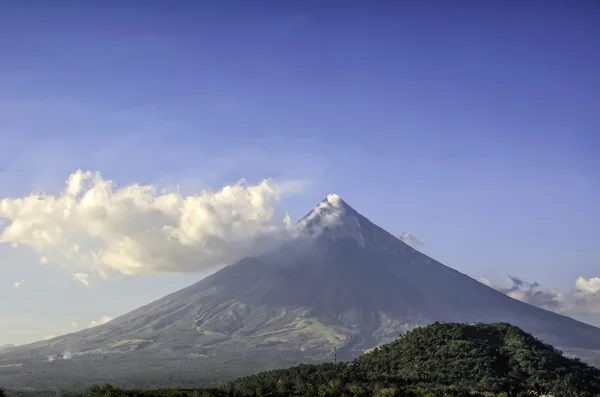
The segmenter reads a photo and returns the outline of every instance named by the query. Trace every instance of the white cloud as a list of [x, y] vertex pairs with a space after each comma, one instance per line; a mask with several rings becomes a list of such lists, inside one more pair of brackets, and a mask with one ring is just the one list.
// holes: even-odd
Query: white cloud
[[[183, 196], [177, 191], [157, 191], [156, 186], [135, 184], [119, 187], [97, 173], [78, 171], [69, 176], [63, 193], [55, 196], [35, 193], [19, 198], [5, 198], [0, 201], [0, 217], [8, 221], [5, 228], [0, 230], [0, 243], [33, 248], [41, 255], [40, 263], [65, 263], [75, 267], [75, 274], [106, 277], [112, 273], [131, 275], [165, 272], [187, 272], [211, 270], [270, 247], [288, 235], [289, 226], [275, 215], [275, 205], [283, 195], [296, 193], [303, 185], [297, 182], [276, 183], [266, 180], [252, 186], [243, 181], [216, 191], [204, 191], [199, 194]], [[81, 277], [74, 276], [85, 284]]]
[[48, 264], [49, 261], [48, 257], [44, 256], [41, 256], [39, 260], [39, 263], [42, 264]]
[[109, 316], [105, 315], [106, 316], [103, 316], [98, 320], [91, 321], [88, 325], [88, 328], [91, 328], [100, 325], [105, 324], [112, 320], [113, 318]]
[[492, 283], [487, 279], [485, 278], [480, 278], [479, 281], [483, 284], [490, 287], [493, 287]]
[[578, 310], [578, 314], [587, 315], [593, 314], [594, 315], [600, 315], [600, 277], [595, 277], [587, 279], [583, 277], [580, 277], [575, 281], [574, 304]]
[[74, 321], [71, 323], [71, 327], [74, 329], [77, 329], [78, 327], [78, 325], [76, 321]]
[[14, 288], [16, 289], [20, 288], [20, 287], [24, 282], [24, 280], [20, 280], [22, 281], [18, 281], [14, 283], [13, 284]]
[[82, 284], [87, 287], [90, 285], [89, 280], [89, 275], [86, 273], [75, 273], [73, 276], [75, 280], [79, 281]]
[[587, 279], [580, 277], [576, 281], [576, 289], [581, 293], [594, 295], [600, 292], [600, 277], [596, 277]]
[[572, 316], [587, 316], [600, 314], [600, 278], [596, 277], [587, 279], [583, 277], [577, 278], [573, 289], [564, 293], [541, 288], [537, 282], [531, 283], [526, 282], [519, 278], [513, 276], [509, 276], [512, 282], [510, 286], [494, 284], [485, 279], [480, 279], [481, 282], [506, 294], [511, 297], [536, 306], [562, 314]]
[[411, 233], [405, 232], [399, 236], [397, 237], [405, 243], [409, 245], [414, 247], [423, 245], [423, 243], [413, 235]]

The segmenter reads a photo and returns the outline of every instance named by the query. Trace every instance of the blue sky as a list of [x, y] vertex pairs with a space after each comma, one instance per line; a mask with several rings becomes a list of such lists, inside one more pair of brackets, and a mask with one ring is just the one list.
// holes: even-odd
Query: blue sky
[[[59, 1], [3, 2], [0, 6], [0, 189], [0, 199], [24, 197], [34, 190], [60, 196], [65, 180], [78, 169], [96, 171], [119, 184], [180, 185], [183, 193], [193, 195], [206, 188], [217, 189], [245, 177], [252, 185], [265, 178], [305, 181], [304, 189], [284, 199], [281, 206], [294, 220], [300, 217], [333, 191], [364, 215], [394, 234], [409, 231], [424, 242], [423, 251], [444, 263], [477, 278], [502, 281], [509, 274], [557, 291], [571, 291], [578, 276], [588, 279], [600, 276], [600, 7], [594, 1], [471, 2], [315, 2], [189, 2], [129, 1], [83, 2]], [[109, 277], [87, 287], [73, 280], [71, 268], [59, 260], [40, 266], [40, 253], [24, 244], [16, 248], [0, 243], [1, 277], [0, 301], [14, 303], [0, 306], [0, 318], [30, 331], [0, 334], [0, 343], [21, 343], [70, 330], [106, 315], [113, 317], [203, 277], [207, 272], [157, 274], [135, 277]]]

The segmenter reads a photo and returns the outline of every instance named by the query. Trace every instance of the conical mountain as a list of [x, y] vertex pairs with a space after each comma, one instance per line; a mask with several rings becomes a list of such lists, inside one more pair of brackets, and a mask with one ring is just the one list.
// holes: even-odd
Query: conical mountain
[[[51, 385], [60, 374], [52, 371], [59, 365], [46, 359], [69, 351], [70, 360], [59, 360], [63, 375], [67, 364], [76, 383], [78, 370], [93, 368], [95, 378], [85, 375], [88, 382], [120, 380], [123, 385], [137, 385], [134, 380], [143, 379], [143, 386], [167, 374], [181, 387], [190, 375], [197, 384], [199, 371], [210, 381], [302, 361], [331, 359], [334, 348], [342, 359], [353, 357], [379, 344], [391, 341], [406, 330], [435, 322], [509, 322], [558, 347], [600, 349], [600, 329], [513, 299], [479, 282], [424, 255], [368, 220], [335, 195], [330, 195], [296, 224], [300, 235], [275, 251], [241, 260], [188, 287], [133, 311], [102, 326], [11, 350], [10, 354], [0, 356], [0, 384], [23, 384], [26, 374], [38, 374], [39, 383]], [[13, 365], [9, 375], [4, 376], [2, 365]]]

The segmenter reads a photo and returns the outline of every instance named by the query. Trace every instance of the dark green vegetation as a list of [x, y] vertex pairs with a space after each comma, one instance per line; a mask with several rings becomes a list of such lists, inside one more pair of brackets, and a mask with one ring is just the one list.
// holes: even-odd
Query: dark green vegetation
[[567, 358], [559, 351], [518, 328], [505, 323], [483, 324], [437, 323], [430, 326], [416, 329], [407, 333], [394, 342], [376, 349], [350, 362], [313, 365], [301, 365], [285, 369], [268, 371], [242, 378], [218, 388], [194, 390], [173, 389], [145, 391], [123, 390], [108, 385], [89, 388], [86, 394], [91, 397], [150, 396], [194, 397], [209, 396], [270, 396], [275, 397], [282, 396], [366, 396], [390, 397], [399, 396], [485, 395], [489, 396], [536, 395], [550, 393], [556, 396], [590, 396], [600, 394], [600, 369], [588, 366], [577, 359]]
[[377, 388], [414, 389], [425, 391], [446, 391], [450, 389], [474, 392], [490, 392], [496, 394], [503, 392], [525, 393], [533, 390], [542, 393], [550, 392], [556, 395], [577, 395], [584, 392], [596, 394], [600, 392], [600, 370], [573, 359], [566, 358], [559, 351], [517, 328], [504, 323], [467, 325], [453, 323], [445, 324], [438, 323], [411, 331], [394, 342], [384, 346], [349, 363], [294, 367], [290, 369], [265, 372], [235, 381], [232, 386], [240, 394], [250, 395], [258, 387], [269, 390], [280, 388], [285, 385], [302, 394], [311, 384], [329, 388], [335, 383], [342, 389], [353, 389], [360, 388], [368, 394], [376, 394]]

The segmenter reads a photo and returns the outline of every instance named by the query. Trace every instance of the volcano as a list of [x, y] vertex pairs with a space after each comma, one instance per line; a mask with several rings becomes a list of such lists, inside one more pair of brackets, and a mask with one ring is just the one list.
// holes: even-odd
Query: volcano
[[600, 329], [561, 315], [520, 302], [426, 256], [368, 220], [336, 195], [330, 195], [297, 223], [298, 236], [274, 251], [243, 259], [222, 269], [201, 281], [95, 328], [16, 348], [0, 355], [0, 386], [16, 388], [31, 387], [31, 379], [35, 376], [37, 388], [80, 387], [99, 382], [109, 382], [128, 387], [182, 386], [212, 383], [261, 370], [301, 363], [353, 358], [378, 345], [389, 342], [408, 330], [435, 322], [504, 322], [512, 324], [559, 348], [578, 349], [600, 349]]

